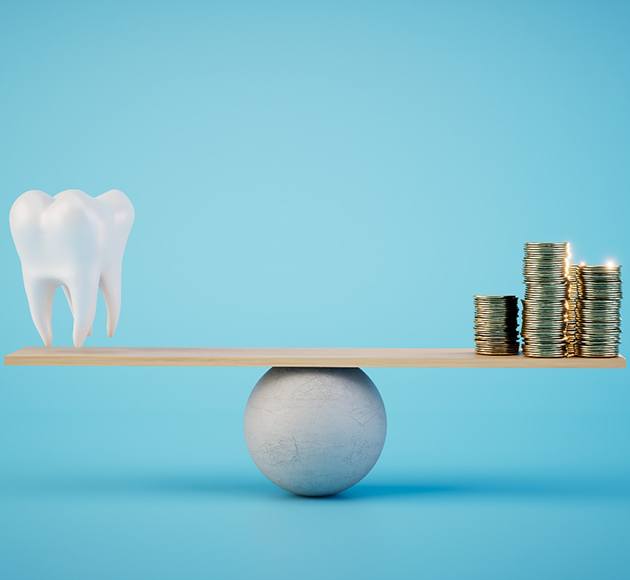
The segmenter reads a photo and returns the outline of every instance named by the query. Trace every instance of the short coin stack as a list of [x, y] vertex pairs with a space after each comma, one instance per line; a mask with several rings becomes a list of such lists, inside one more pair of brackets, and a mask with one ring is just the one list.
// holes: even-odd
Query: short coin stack
[[527, 243], [525, 245], [524, 266], [524, 279], [526, 288], [522, 319], [523, 352], [525, 356], [538, 357], [565, 357], [565, 314], [567, 294], [567, 273], [569, 258], [569, 243]]
[[579, 356], [580, 329], [581, 313], [582, 288], [580, 266], [578, 265], [570, 265], [568, 269], [568, 292], [566, 304], [566, 321], [565, 328], [566, 350], [566, 357], [572, 357]]
[[517, 355], [519, 349], [517, 320], [518, 314], [518, 300], [516, 296], [475, 296], [475, 342], [477, 354], [488, 355]]
[[583, 296], [581, 304], [580, 342], [579, 349], [580, 355], [584, 357], [618, 357], [621, 324], [620, 305], [622, 296], [620, 266], [608, 265], [602, 265], [592, 266], [584, 265], [580, 267], [581, 277], [581, 289]]

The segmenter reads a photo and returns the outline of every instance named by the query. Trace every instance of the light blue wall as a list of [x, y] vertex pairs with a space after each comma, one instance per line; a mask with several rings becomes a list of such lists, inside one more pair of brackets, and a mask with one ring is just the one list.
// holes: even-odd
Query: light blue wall
[[[18, 193], [36, 187], [52, 193], [75, 186], [95, 195], [115, 186], [126, 191], [136, 206], [136, 220], [125, 258], [123, 313], [115, 339], [106, 339], [102, 303], [90, 345], [471, 346], [473, 293], [522, 293], [521, 262], [524, 241], [571, 240], [577, 258], [596, 263], [610, 257], [625, 265], [630, 259], [630, 4], [623, 2], [99, 2], [11, 2], [0, 7], [0, 200], [6, 214]], [[262, 369], [48, 369], [0, 368], [0, 579], [219, 578], [333, 578], [362, 571], [363, 578], [619, 578], [630, 572], [630, 400], [627, 371], [520, 371], [372, 370], [387, 405], [390, 427], [383, 458], [365, 483], [335, 501], [296, 501], [267, 484], [248, 460], [241, 432], [242, 407]], [[0, 238], [2, 277], [0, 352], [40, 343], [28, 313], [19, 266], [7, 226]], [[72, 321], [60, 294], [55, 307], [55, 345], [70, 344]]]

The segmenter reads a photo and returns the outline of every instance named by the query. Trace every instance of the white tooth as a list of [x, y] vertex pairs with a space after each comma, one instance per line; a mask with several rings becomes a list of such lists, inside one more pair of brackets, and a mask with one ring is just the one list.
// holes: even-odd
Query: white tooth
[[73, 342], [76, 347], [81, 346], [92, 330], [99, 285], [103, 291], [108, 310], [107, 331], [109, 336], [113, 335], [119, 318], [121, 298], [122, 261], [126, 244], [134, 219], [134, 209], [126, 195], [118, 190], [111, 190], [100, 196], [93, 198], [78, 190], [67, 190], [52, 197], [41, 191], [34, 190], [23, 193], [13, 204], [10, 214], [11, 232], [21, 261], [25, 288], [33, 321], [45, 345], [49, 346], [52, 342], [51, 316], [54, 292], [58, 285], [62, 286], [74, 318]]

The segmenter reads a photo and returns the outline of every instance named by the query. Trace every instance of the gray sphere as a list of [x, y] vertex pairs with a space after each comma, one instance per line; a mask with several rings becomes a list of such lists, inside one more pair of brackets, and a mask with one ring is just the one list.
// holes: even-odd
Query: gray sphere
[[264, 475], [279, 486], [298, 495], [321, 496], [336, 494], [350, 487], [362, 479], [375, 464], [383, 448], [386, 432], [386, 416], [383, 402], [375, 385], [361, 369], [353, 368], [272, 368], [259, 380], [250, 396], [246, 407], [244, 424], [246, 442], [253, 460]]

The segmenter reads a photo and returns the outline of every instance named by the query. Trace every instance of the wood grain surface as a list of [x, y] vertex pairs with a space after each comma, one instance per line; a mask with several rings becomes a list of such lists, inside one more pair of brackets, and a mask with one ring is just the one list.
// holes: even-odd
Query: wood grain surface
[[548, 359], [528, 358], [521, 355], [511, 356], [484, 356], [475, 354], [473, 349], [460, 348], [219, 348], [25, 348], [4, 356], [5, 365], [38, 366], [218, 366], [295, 367], [358, 367], [443, 368], [626, 368], [625, 357], [609, 358], [570, 358]]

